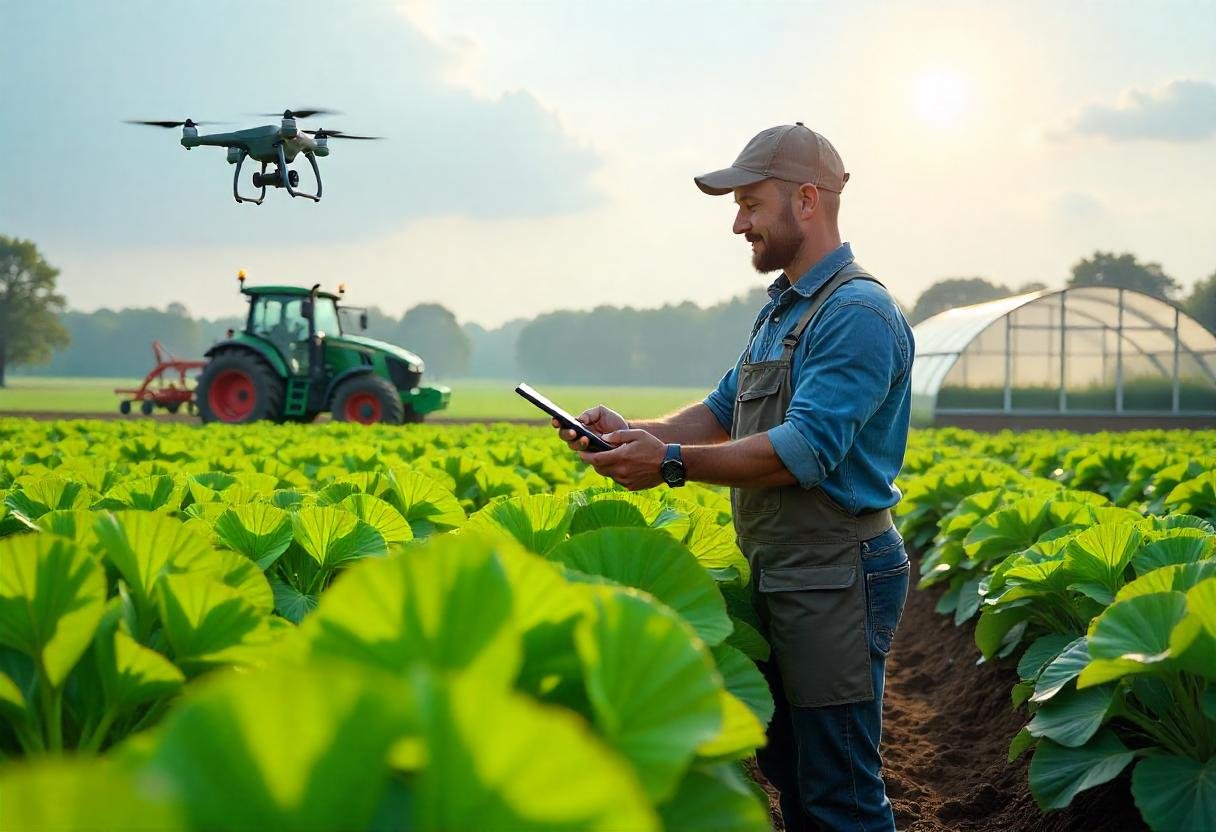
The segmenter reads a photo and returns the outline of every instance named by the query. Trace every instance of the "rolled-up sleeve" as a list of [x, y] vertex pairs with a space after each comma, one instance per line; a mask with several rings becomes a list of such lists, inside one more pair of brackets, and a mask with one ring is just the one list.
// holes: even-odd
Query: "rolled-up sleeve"
[[902, 371], [902, 354], [893, 325], [879, 309], [863, 301], [849, 301], [829, 305], [799, 348], [802, 358], [794, 380], [793, 397], [784, 422], [766, 432], [776, 453], [804, 489], [816, 486], [842, 462], [862, 428], [886, 399], [893, 381]]
[[708, 407], [724, 430], [729, 434], [732, 427], [734, 402], [736, 397], [739, 366], [743, 358], [742, 354], [734, 366], [724, 374], [717, 387], [705, 398], [703, 403]]

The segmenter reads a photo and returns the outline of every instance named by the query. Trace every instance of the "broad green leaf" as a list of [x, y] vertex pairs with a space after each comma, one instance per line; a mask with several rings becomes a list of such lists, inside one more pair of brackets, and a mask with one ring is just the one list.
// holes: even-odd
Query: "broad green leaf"
[[1164, 506], [1172, 512], [1195, 515], [1207, 518], [1216, 518], [1216, 471], [1210, 470], [1198, 476], [1181, 482], [1165, 497]]
[[604, 528], [574, 536], [548, 553], [550, 558], [580, 572], [604, 577], [619, 584], [643, 590], [670, 607], [687, 621], [708, 645], [720, 644], [731, 632], [732, 626], [724, 601], [714, 581], [685, 547], [666, 533], [648, 528]]
[[1163, 566], [1191, 563], [1212, 556], [1216, 545], [1216, 539], [1206, 534], [1193, 534], [1175, 533], [1168, 537], [1154, 541], [1143, 546], [1133, 559], [1133, 565], [1138, 575], [1143, 575]]
[[36, 760], [20, 765], [9, 765], [0, 772], [0, 830], [129, 830], [133, 832], [162, 832], [186, 829], [184, 818], [165, 790], [141, 785], [134, 774], [106, 759], [77, 758]]
[[110, 489], [97, 504], [98, 508], [117, 510], [131, 509], [141, 511], [177, 510], [181, 505], [186, 488], [182, 481], [170, 475], [156, 475], [122, 482]]
[[737, 649], [724, 644], [713, 648], [712, 653], [715, 663], [727, 690], [745, 704], [763, 725], [767, 726], [774, 712], [774, 703], [767, 683], [754, 662]]
[[1131, 598], [1154, 593], [1175, 591], [1184, 593], [1204, 579], [1216, 576], [1216, 560], [1184, 563], [1165, 566], [1146, 573], [1123, 587], [1116, 596], [1115, 601], [1122, 601]]
[[744, 778], [737, 766], [729, 763], [711, 766], [696, 765], [686, 773], [675, 794], [658, 808], [665, 832], [753, 832], [769, 828], [767, 801], [759, 789]]
[[1079, 748], [1070, 748], [1048, 741], [1040, 741], [1031, 761], [1029, 775], [1031, 792], [1039, 806], [1045, 810], [1065, 808], [1079, 792], [1112, 780], [1135, 758], [1136, 752], [1126, 748], [1111, 729], [1107, 728], [1098, 732], [1092, 740]]
[[255, 666], [265, 661], [266, 649], [274, 640], [275, 633], [264, 613], [255, 608], [236, 590], [222, 583], [206, 572], [193, 572], [179, 575], [166, 574], [160, 579], [157, 598], [163, 631], [177, 665], [191, 677], [215, 665]]
[[733, 630], [725, 643], [739, 650], [753, 661], [768, 661], [770, 654], [770, 647], [768, 643], [756, 628], [744, 620], [732, 617]]
[[280, 667], [249, 674], [228, 674], [186, 696], [165, 721], [147, 767], [149, 775], [167, 781], [179, 794], [192, 829], [271, 829], [280, 830], [351, 829], [368, 827], [389, 778], [387, 749], [412, 726], [408, 692], [399, 684], [353, 665], [318, 662], [300, 668]]
[[1153, 666], [1171, 657], [1171, 633], [1186, 614], [1186, 596], [1179, 592], [1162, 592], [1135, 597], [1113, 604], [1095, 621], [1088, 641], [1089, 653], [1094, 660], [1078, 677], [1078, 687], [1085, 688], [1126, 675], [1151, 671]]
[[1085, 594], [1103, 604], [1111, 604], [1116, 593], [1124, 582], [1124, 573], [1133, 556], [1143, 543], [1143, 534], [1131, 523], [1095, 525], [1072, 537], [1066, 548], [1064, 557], [1065, 567], [1074, 579], [1074, 586]]
[[53, 535], [66, 538], [85, 548], [92, 548], [97, 536], [93, 525], [97, 514], [87, 509], [63, 509], [46, 512], [37, 520], [37, 526], [43, 531]]
[[640, 525], [663, 530], [678, 540], [683, 540], [690, 531], [691, 521], [687, 513], [646, 494], [614, 490], [590, 495], [587, 504], [577, 509], [571, 527], [571, 534], [578, 534], [600, 528], [620, 526], [633, 527]]
[[252, 560], [261, 570], [266, 570], [286, 551], [292, 540], [291, 516], [287, 512], [268, 503], [253, 502], [228, 508], [215, 519], [214, 531], [220, 543]]
[[722, 720], [721, 728], [714, 738], [700, 744], [696, 750], [698, 758], [721, 761], [746, 759], [753, 756], [756, 748], [764, 745], [766, 741], [766, 728], [744, 702], [724, 689], [719, 695]]
[[301, 592], [294, 587], [275, 577], [270, 579], [270, 584], [273, 594], [275, 611], [284, 618], [294, 624], [300, 624], [317, 606], [319, 602], [319, 596]]
[[348, 562], [368, 557], [382, 557], [387, 551], [385, 540], [373, 527], [349, 512], [333, 507], [320, 506], [303, 508], [291, 515], [294, 542], [320, 566], [331, 569], [346, 565]]
[[399, 505], [416, 538], [424, 538], [436, 533], [450, 530], [462, 526], [467, 518], [456, 497], [448, 490], [431, 478], [416, 472], [395, 473]]
[[139, 511], [100, 513], [95, 523], [99, 545], [106, 559], [110, 561], [122, 576], [133, 594], [141, 612], [152, 604], [152, 592], [161, 574], [174, 568], [181, 567], [210, 550], [208, 540], [199, 538], [179, 520], [164, 513]]
[[102, 689], [102, 695], [109, 718], [124, 716], [137, 706], [175, 693], [186, 680], [179, 669], [159, 653], [141, 645], [118, 627], [119, 616], [112, 613], [105, 616], [95, 638], [94, 655]]
[[964, 543], [968, 556], [974, 560], [985, 560], [1004, 556], [1028, 548], [1053, 529], [1070, 523], [1073, 518], [1086, 512], [1086, 507], [1080, 504], [1067, 502], [1055, 502], [1035, 497], [1020, 500], [991, 514], [979, 523], [967, 536]]
[[323, 595], [317, 609], [305, 619], [301, 631], [315, 655], [335, 656], [398, 672], [417, 662], [441, 671], [456, 671], [477, 663], [486, 665], [487, 675], [512, 681], [520, 665], [519, 635], [511, 626], [512, 596], [505, 570], [495, 554], [497, 548], [516, 545], [507, 541], [489, 541], [462, 535], [440, 537], [423, 545], [407, 547], [388, 559], [363, 561], [339, 577]]
[[384, 500], [370, 494], [361, 493], [349, 495], [337, 505], [375, 528], [388, 544], [404, 542], [413, 539], [413, 533], [408, 523], [400, 511]]
[[1068, 643], [1057, 656], [1049, 661], [1038, 676], [1031, 700], [1035, 702], [1045, 702], [1057, 694], [1064, 685], [1081, 674], [1091, 661], [1086, 637], [1080, 637]]
[[1154, 756], [1141, 760], [1132, 773], [1132, 794], [1144, 820], [1153, 830], [1177, 830], [1181, 832], [1202, 832], [1216, 828], [1216, 756], [1203, 763], [1175, 756]]
[[538, 494], [494, 501], [469, 517], [467, 530], [485, 534], [495, 534], [511, 536], [527, 549], [540, 554], [547, 553], [564, 540], [570, 528], [573, 512], [568, 501], [549, 494]]
[[1018, 664], [1018, 673], [1021, 680], [1033, 681], [1037, 679], [1042, 671], [1074, 641], [1069, 635], [1052, 633], [1036, 639], [1022, 656]]
[[105, 608], [106, 586], [103, 570], [87, 551], [64, 539], [41, 535], [0, 539], [0, 645], [6, 645], [32, 658], [52, 686], [58, 688], [91, 642]]
[[690, 527], [682, 542], [706, 569], [736, 568], [745, 582], [750, 574], [748, 562], [737, 546], [735, 530], [728, 520], [724, 523], [718, 521], [719, 513], [710, 508], [682, 508], [688, 516]]
[[1037, 744], [1037, 740], [1024, 726], [1014, 737], [1011, 741], [1007, 754], [1007, 762], [1012, 763], [1016, 761], [1025, 751], [1033, 747]]
[[19, 490], [10, 491], [3, 500], [10, 510], [32, 522], [48, 512], [57, 510], [86, 509], [97, 499], [97, 494], [81, 482], [57, 477], [43, 477], [23, 485]]
[[1069, 688], [1041, 705], [1026, 729], [1035, 737], [1049, 739], [1061, 745], [1076, 748], [1088, 742], [1104, 723], [1114, 697], [1114, 684], [1080, 690]]
[[595, 726], [603, 737], [632, 762], [651, 799], [662, 802], [674, 792], [697, 747], [716, 735], [723, 725], [719, 694], [722, 688], [709, 654], [699, 646], [690, 627], [679, 616], [625, 591], [602, 592], [596, 596], [597, 616], [581, 621], [576, 632], [576, 645], [585, 669], [587, 692], [593, 708]]
[[423, 830], [536, 830], [658, 830], [658, 822], [635, 772], [575, 715], [563, 710], [538, 705], [472, 673], [432, 688], [426, 720], [427, 760], [418, 777], [418, 793], [415, 799], [417, 827]]

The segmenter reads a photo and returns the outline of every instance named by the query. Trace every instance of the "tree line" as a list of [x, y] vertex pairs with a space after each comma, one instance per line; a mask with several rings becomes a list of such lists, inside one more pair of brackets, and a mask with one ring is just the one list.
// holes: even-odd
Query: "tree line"
[[[652, 309], [604, 306], [588, 311], [559, 311], [489, 329], [471, 323], [461, 326], [451, 311], [435, 303], [419, 304], [398, 317], [370, 307], [366, 335], [403, 346], [422, 356], [433, 378], [469, 377], [526, 379], [534, 382], [708, 387], [736, 360], [756, 314], [767, 299], [761, 287], [707, 308], [688, 302]], [[0, 236], [0, 386], [4, 385], [6, 365], [45, 375], [139, 377], [152, 368], [151, 341], [158, 340], [179, 358], [198, 357], [230, 329], [243, 329], [244, 316], [195, 320], [180, 303], [163, 309], [139, 308], [85, 312], [67, 310], [65, 299], [54, 290], [58, 271], [44, 260], [32, 242]], [[1156, 263], [1141, 263], [1134, 255], [1099, 251], [1073, 265], [1067, 286], [1121, 286], [1173, 301], [1216, 333], [1216, 272], [1197, 283], [1185, 298], [1180, 285]], [[1044, 284], [1007, 285], [978, 276], [942, 279], [923, 291], [907, 314], [914, 325], [944, 310], [1045, 288]], [[345, 321], [347, 330], [358, 332], [353, 316]]]

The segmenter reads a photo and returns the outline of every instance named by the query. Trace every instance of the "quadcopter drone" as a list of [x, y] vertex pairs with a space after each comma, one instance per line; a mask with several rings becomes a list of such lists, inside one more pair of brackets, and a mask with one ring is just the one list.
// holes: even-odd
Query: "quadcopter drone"
[[[284, 110], [279, 126], [269, 125], [231, 132], [199, 135], [198, 127], [209, 122], [195, 122], [189, 118], [184, 121], [129, 121], [125, 123], [169, 128], [182, 127], [181, 145], [188, 150], [200, 146], [214, 146], [227, 147], [227, 163], [236, 165], [233, 181], [233, 195], [238, 203], [247, 202], [260, 205], [265, 198], [267, 187], [283, 188], [293, 197], [302, 197], [318, 202], [322, 194], [321, 178], [316, 158], [329, 155], [328, 139], [372, 140], [380, 137], [353, 135], [337, 130], [302, 130], [297, 125], [297, 120], [335, 112], [321, 109]], [[300, 175], [287, 167], [302, 152], [308, 160], [316, 178], [316, 193], [312, 194], [297, 190]], [[239, 190], [239, 179], [243, 162], [250, 157], [261, 163], [261, 171], [252, 175], [253, 188], [261, 188], [257, 198], [242, 196]], [[267, 165], [276, 165], [268, 175]]]

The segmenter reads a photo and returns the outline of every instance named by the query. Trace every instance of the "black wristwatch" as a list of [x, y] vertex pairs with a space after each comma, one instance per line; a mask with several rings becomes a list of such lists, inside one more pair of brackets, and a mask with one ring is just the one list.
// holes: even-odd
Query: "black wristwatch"
[[672, 443], [666, 446], [666, 453], [660, 467], [662, 479], [670, 487], [679, 487], [684, 485], [686, 481], [685, 468], [681, 453], [681, 448], [679, 444]]

